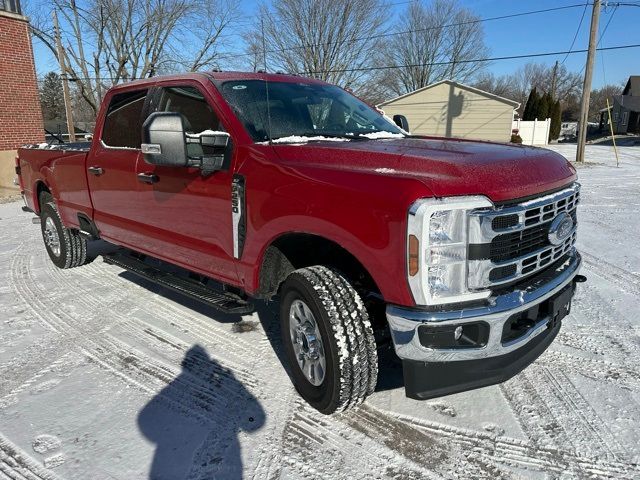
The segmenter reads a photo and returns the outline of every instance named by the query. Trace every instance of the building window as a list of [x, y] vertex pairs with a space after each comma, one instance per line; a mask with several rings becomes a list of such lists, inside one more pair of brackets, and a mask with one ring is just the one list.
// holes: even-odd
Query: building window
[[0, 0], [0, 10], [6, 11], [18, 14], [21, 14], [20, 0]]
[[622, 113], [622, 119], [621, 124], [623, 125], [627, 125], [628, 117], [628, 112], [626, 111]]
[[617, 123], [618, 121], [618, 112], [616, 112], [618, 111], [614, 112], [613, 117], [613, 121]]

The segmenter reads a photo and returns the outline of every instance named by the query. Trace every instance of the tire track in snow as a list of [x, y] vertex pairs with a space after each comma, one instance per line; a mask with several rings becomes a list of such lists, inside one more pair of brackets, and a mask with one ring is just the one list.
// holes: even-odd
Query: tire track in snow
[[442, 438], [448, 440], [464, 451], [473, 451], [498, 463], [518, 468], [530, 469], [540, 472], [563, 474], [569, 473], [581, 479], [591, 475], [597, 478], [606, 477], [636, 479], [640, 474], [640, 465], [622, 461], [596, 459], [587, 455], [580, 455], [568, 450], [542, 446], [527, 440], [519, 440], [504, 436], [499, 436], [419, 419], [401, 414], [387, 414], [420, 429], [436, 434]]
[[[636, 391], [640, 390], [640, 369], [636, 360], [640, 355], [640, 347], [635, 329], [630, 325], [618, 324], [614, 327], [603, 325], [607, 318], [624, 316], [624, 312], [605, 310], [603, 306], [609, 302], [598, 291], [587, 286], [588, 290], [575, 297], [572, 312], [553, 344], [535, 363], [561, 371], [566, 371], [579, 374], [587, 378], [596, 379], [613, 384], [625, 389]], [[576, 318], [580, 318], [581, 324], [575, 324]], [[613, 350], [617, 355], [611, 355]]]
[[[192, 346], [182, 339], [138, 316], [134, 318], [116, 310], [109, 312], [111, 317], [117, 320], [106, 334], [114, 338], [119, 329], [124, 337], [130, 336], [140, 340], [140, 344], [150, 347], [155, 347], [155, 353], [166, 354], [167, 350], [159, 347], [169, 345], [179, 352], [184, 353]], [[237, 348], [231, 335], [222, 334], [227, 341], [221, 345], [225, 351], [221, 353], [216, 350], [216, 360], [224, 366], [233, 370], [242, 381], [251, 386], [257, 386], [253, 376], [244, 365], [258, 353], [255, 349], [249, 351], [245, 348]], [[83, 307], [83, 311], [92, 311], [96, 309], [108, 310], [109, 305], [104, 305], [101, 296], [86, 294], [73, 299], [77, 305]], [[208, 340], [212, 338], [211, 331], [216, 335], [212, 336], [218, 340], [215, 345], [219, 345], [219, 334], [214, 327], [215, 321], [211, 321], [208, 331], [203, 331], [201, 336], [199, 330], [196, 338]], [[50, 267], [49, 272], [63, 287], [67, 286], [71, 287], [59, 270]], [[172, 364], [180, 363], [181, 355], [172, 357]], [[231, 346], [236, 350], [240, 351], [247, 356], [229, 351]], [[229, 362], [229, 357], [237, 359], [237, 362]], [[134, 343], [131, 348], [137, 348]], [[190, 328], [190, 333], [192, 325], [188, 324]], [[245, 345], [251, 345], [247, 341]]]
[[[612, 346], [599, 330], [592, 338], [577, 334], [570, 323], [566, 322], [554, 344], [528, 369], [499, 387], [510, 406], [523, 431], [531, 441], [548, 447], [559, 448], [565, 445], [573, 445], [581, 452], [588, 451], [599, 458], [612, 459], [628, 458], [628, 451], [616, 438], [566, 374], [573, 371], [588, 378], [596, 378], [626, 389], [638, 390], [640, 386], [640, 373], [633, 365], [618, 365], [592, 357], [600, 352], [610, 352]], [[576, 298], [573, 316], [581, 313], [592, 319], [596, 325], [601, 322], [601, 312], [594, 312], [592, 308], [581, 309], [580, 303], [593, 303], [600, 309], [600, 303], [591, 301], [591, 297], [583, 295]], [[563, 344], [574, 349], [581, 349], [592, 355], [584, 357], [557, 350], [557, 344]], [[635, 343], [621, 338], [617, 346], [622, 349], [637, 350]]]
[[[246, 386], [255, 387], [256, 397], [277, 396], [280, 400], [276, 409], [271, 409], [267, 435], [270, 439], [261, 445], [261, 454], [256, 466], [255, 478], [267, 478], [279, 470], [279, 461], [281, 457], [278, 453], [278, 445], [281, 445], [283, 428], [287, 420], [293, 413], [290, 408], [293, 400], [297, 395], [287, 375], [283, 371], [266, 335], [259, 342], [240, 341], [240, 335], [226, 330], [229, 324], [221, 324], [212, 319], [206, 319], [204, 324], [201, 316], [193, 313], [187, 314], [170, 301], [159, 297], [159, 295], [148, 291], [142, 287], [135, 285], [144, 295], [153, 295], [154, 306], [160, 304], [159, 312], [163, 314], [170, 323], [178, 322], [201, 340], [206, 339], [219, 345], [222, 338], [226, 353], [220, 353], [216, 348], [216, 358], [225, 365], [229, 356], [234, 357], [240, 361], [227, 365], [235, 371], [238, 379]], [[116, 328], [127, 327], [127, 336], [142, 339], [136, 324], [140, 323], [148, 325], [143, 331], [163, 343], [171, 345], [184, 353], [190, 346], [164, 330], [157, 330], [158, 326], [137, 318], [136, 322], [126, 321], [118, 322]], [[251, 362], [256, 358], [266, 360], [266, 366], [272, 366], [261, 376], [269, 380], [258, 382], [244, 367], [240, 367], [236, 364]], [[123, 289], [123, 283], [118, 281], [118, 277], [113, 277], [113, 281], [110, 285], [119, 289]], [[89, 289], [88, 295], [82, 297], [86, 300], [95, 298]], [[54, 276], [61, 277], [61, 272], [50, 268]], [[283, 383], [274, 383], [272, 379], [280, 377]], [[64, 278], [56, 278], [64, 284]], [[174, 357], [174, 363], [180, 361]], [[95, 280], [91, 275], [90, 280]]]
[[[190, 346], [178, 338], [170, 336], [165, 330], [160, 331], [154, 330], [158, 327], [149, 325], [145, 328], [139, 324], [145, 325], [143, 321], [131, 321], [128, 317], [111, 310], [101, 304], [103, 297], [92, 295], [89, 291], [74, 298], [74, 302], [83, 307], [83, 310], [94, 311], [98, 308], [103, 311], [109, 310], [111, 316], [118, 316], [118, 321], [112, 323], [114, 331], [122, 329], [125, 337], [150, 345], [145, 336], [158, 340], [157, 346], [164, 347], [168, 344], [184, 353]], [[158, 368], [154, 370], [148, 366], [153, 363], [148, 357], [142, 358], [140, 352], [132, 352], [128, 344], [119, 344], [119, 350], [112, 346], [98, 357], [103, 360], [97, 363], [114, 371], [119, 370], [122, 376], [122, 368], [110, 361], [105, 359], [113, 355], [129, 370], [142, 369], [146, 373], [159, 379], [165, 384], [171, 381], [180, 372], [174, 371], [166, 374]], [[273, 445], [278, 445], [281, 435], [283, 422], [273, 421], [270, 426], [270, 441], [264, 442], [263, 447], [264, 455], [260, 456], [258, 475], [262, 471], [278, 470], [278, 465], [272, 464], [279, 459], [279, 455], [274, 450]], [[244, 362], [254, 360], [257, 355], [264, 357], [265, 344], [258, 352], [255, 348], [248, 352], [246, 347], [251, 343], [243, 341], [245, 348], [236, 349], [238, 334], [234, 334], [223, 332], [222, 336], [226, 341], [225, 346], [239, 350], [242, 355], [236, 353], [231, 355], [241, 358]], [[281, 400], [278, 416], [286, 415], [289, 411], [288, 407], [295, 393], [289, 382], [288, 377], [281, 372], [284, 380], [287, 384], [284, 388], [278, 388], [276, 384], [270, 393], [272, 396], [278, 395]], [[53, 272], [53, 280], [64, 289], [76, 287], [65, 272], [59, 272], [51, 267], [49, 272]], [[237, 368], [233, 365], [237, 377], [245, 386], [257, 388], [258, 382], [243, 368]], [[196, 385], [196, 391], [200, 390], [199, 396], [207, 397], [207, 391]], [[272, 352], [273, 366], [279, 368], [279, 362]], [[188, 399], [174, 399], [174, 405], [184, 402], [188, 403]], [[177, 317], [176, 313], [180, 313], [183, 321], [185, 312], [172, 312], [170, 307], [168, 311]], [[190, 332], [202, 328], [199, 326], [189, 325]], [[135, 382], [138, 386], [145, 380], [135, 377]], [[87, 331], [82, 331], [76, 338], [85, 337]], [[153, 388], [162, 388], [163, 384], [155, 384]], [[216, 343], [220, 343], [220, 335], [215, 337]], [[274, 375], [267, 375], [264, 377], [272, 380]], [[126, 376], [131, 380], [131, 372], [127, 372]], [[210, 327], [216, 322], [211, 322], [206, 325]], [[179, 358], [174, 358], [175, 363], [179, 363]], [[101, 340], [101, 345], [105, 347], [105, 341]], [[86, 324], [86, 317], [80, 321]], [[222, 419], [217, 416], [213, 421]], [[194, 371], [196, 378], [198, 377], [198, 372]], [[118, 285], [120, 289], [124, 289], [122, 285]], [[91, 301], [97, 297], [98, 301]], [[224, 359], [230, 355], [223, 355]], [[107, 336], [112, 336], [113, 331]], [[223, 323], [224, 327], [229, 326]]]
[[583, 260], [595, 274], [616, 285], [623, 291], [640, 298], [640, 276], [623, 269], [603, 259], [582, 251], [581, 252]]
[[537, 364], [555, 369], [568, 371], [582, 375], [588, 378], [599, 380], [614, 384], [626, 389], [636, 391], [640, 390], [640, 373], [622, 366], [601, 359], [587, 358], [556, 350], [548, 350], [545, 354], [536, 361]]
[[[171, 383], [178, 386], [167, 392], [162, 390], [160, 394], [171, 408], [190, 418], [198, 419], [203, 425], [229, 425], [229, 416], [234, 406], [234, 401], [237, 395], [227, 395], [221, 399], [210, 384], [205, 387], [198, 381], [193, 382], [183, 376], [176, 380], [177, 372], [166, 365], [160, 364], [132, 349], [130, 345], [120, 344], [114, 339], [109, 339], [103, 335], [98, 343], [92, 339], [90, 333], [76, 325], [65, 323], [74, 321], [73, 317], [54, 307], [56, 321], [48, 320], [51, 326], [61, 332], [81, 332], [77, 336], [82, 345], [74, 347], [91, 361], [108, 370], [128, 383], [132, 384], [146, 392], [151, 396], [157, 396], [160, 389]], [[29, 305], [37, 316], [44, 320], [40, 312], [50, 310], [34, 294]], [[202, 447], [208, 457], [215, 458], [218, 436], [209, 436], [210, 443]], [[227, 445], [221, 445], [219, 450], [224, 451]], [[83, 316], [81, 322], [87, 323], [87, 317]]]
[[[210, 318], [195, 312], [186, 307], [179, 306], [161, 294], [153, 292], [129, 280], [123, 279], [110, 273], [126, 271], [114, 266], [105, 264], [98, 265], [90, 264], [74, 273], [84, 277], [99, 287], [107, 285], [120, 291], [132, 289], [137, 292], [137, 296], [148, 295], [152, 298], [154, 313], [177, 328], [185, 328], [199, 339], [207, 341], [230, 351], [225, 353], [243, 363], [257, 355], [262, 355], [266, 349], [266, 345], [261, 344], [257, 347], [258, 342], [250, 342], [245, 340], [238, 334], [232, 333], [229, 329], [232, 324], [219, 322], [214, 318]], [[49, 270], [51, 275], [58, 276], [62, 273], [55, 270], [50, 265]], [[87, 291], [89, 299], [98, 300], [92, 293], [92, 289], [88, 287]], [[144, 321], [143, 318], [138, 317], [136, 321]], [[100, 281], [96, 280], [96, 275], [100, 275]], [[211, 309], [212, 314], [218, 312]], [[229, 346], [233, 344], [233, 352]]]
[[[433, 473], [404, 456], [353, 428], [348, 423], [349, 413], [337, 416], [325, 416], [307, 406], [301, 400], [296, 402], [299, 408], [284, 430], [285, 463], [296, 470], [296, 474], [308, 475], [312, 478], [335, 478], [335, 472], [339, 471], [347, 478], [389, 478], [394, 471], [403, 472], [403, 478], [438, 478]], [[310, 464], [315, 466], [312, 472], [305, 467]]]
[[50, 470], [43, 467], [34, 459], [21, 450], [21, 449], [0, 434], [0, 474], [4, 474], [8, 478], [12, 480], [61, 480], [58, 476]]
[[534, 384], [528, 377], [525, 370], [506, 382], [499, 385], [499, 389], [513, 413], [514, 417], [520, 426], [522, 431], [527, 437], [529, 441], [537, 445], [552, 448], [558, 448], [562, 445], [570, 444], [570, 440], [563, 431], [559, 429], [559, 424], [554, 413], [549, 407]]
[[[484, 478], [507, 479], [512, 478], [513, 474], [501, 468], [492, 460], [476, 455], [472, 452], [463, 452], [440, 439], [438, 435], [429, 434], [407, 423], [386, 414], [380, 410], [365, 404], [348, 416], [348, 423], [368, 436], [398, 451], [409, 460], [414, 462], [431, 474], [433, 478], [450, 477]], [[401, 469], [394, 472], [398, 478], [404, 478], [404, 473]]]
[[544, 396], [550, 404], [554, 396], [558, 401], [553, 404], [556, 413], [563, 411], [565, 413], [555, 417], [562, 422], [563, 428], [568, 434], [576, 451], [585, 452], [595, 457], [610, 460], [621, 460], [628, 459], [628, 451], [613, 435], [607, 427], [607, 424], [590, 405], [564, 372], [560, 370], [534, 365], [533, 370], [537, 375], [545, 378], [539, 383]]
[[[9, 270], [11, 285], [16, 297], [22, 300], [25, 307], [43, 324], [51, 330], [52, 334], [30, 345], [13, 358], [9, 363], [5, 364], [0, 372], [5, 377], [0, 386], [0, 398], [8, 394], [15, 389], [20, 387], [23, 378], [30, 378], [41, 372], [46, 372], [50, 366], [53, 359], [58, 359], [66, 355], [76, 342], [80, 341], [80, 335], [69, 331], [65, 334], [56, 320], [53, 313], [42, 313], [33, 308], [32, 303], [39, 300], [27, 284], [35, 284], [29, 264], [30, 259], [17, 252], [12, 258]], [[4, 372], [12, 372], [11, 376]]]
[[[59, 306], [50, 307], [41, 301], [36, 290], [31, 290], [27, 297], [29, 306], [43, 321], [73, 340], [66, 345], [71, 348], [75, 347], [92, 361], [105, 368], [147, 392], [153, 394], [174, 380], [180, 372], [176, 371], [166, 365], [157, 363], [147, 356], [114, 339], [110, 339], [104, 334], [96, 335], [87, 321], [87, 315], [78, 323], [74, 323], [75, 319]], [[211, 409], [199, 400], [191, 404], [193, 408], [189, 408], [190, 402], [181, 403], [182, 398], [177, 400], [169, 398], [169, 402], [180, 410], [186, 413], [190, 412], [202, 419], [206, 419]], [[196, 392], [203, 394], [205, 399], [210, 399], [212, 392], [205, 392], [202, 386], [184, 380], [184, 389], [195, 388]], [[30, 287], [18, 278], [16, 283], [29, 291]], [[50, 312], [51, 316], [47, 319], [42, 312]], [[19, 259], [27, 258], [23, 256], [15, 256]]]

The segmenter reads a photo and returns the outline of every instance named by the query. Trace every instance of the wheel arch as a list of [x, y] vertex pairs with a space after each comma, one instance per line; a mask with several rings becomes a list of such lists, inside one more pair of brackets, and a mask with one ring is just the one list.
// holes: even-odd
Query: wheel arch
[[42, 211], [42, 207], [40, 204], [40, 199], [41, 193], [46, 192], [53, 195], [51, 190], [44, 180], [37, 180], [34, 186], [33, 193], [34, 191], [34, 203], [36, 212], [34, 212], [38, 214]]
[[288, 275], [295, 270], [315, 265], [322, 265], [337, 269], [351, 281], [358, 290], [380, 295], [380, 290], [376, 282], [364, 263], [357, 256], [335, 241], [324, 236], [316, 234], [303, 232], [287, 232], [281, 234], [272, 240], [264, 250], [260, 258], [258, 276], [258, 289], [254, 296], [262, 298], [269, 298], [277, 294], [280, 287]]

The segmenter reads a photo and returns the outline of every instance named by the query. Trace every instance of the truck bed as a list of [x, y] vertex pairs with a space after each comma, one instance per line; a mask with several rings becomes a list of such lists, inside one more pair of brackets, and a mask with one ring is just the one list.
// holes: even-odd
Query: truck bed
[[18, 151], [17, 167], [20, 171], [20, 182], [27, 206], [38, 214], [40, 209], [38, 198], [40, 184], [47, 185], [56, 198], [59, 211], [65, 223], [69, 226], [75, 227], [79, 225], [77, 213], [82, 212], [91, 218], [93, 213], [87, 182], [86, 159], [92, 142], [76, 142], [58, 145], [38, 144], [22, 146]]

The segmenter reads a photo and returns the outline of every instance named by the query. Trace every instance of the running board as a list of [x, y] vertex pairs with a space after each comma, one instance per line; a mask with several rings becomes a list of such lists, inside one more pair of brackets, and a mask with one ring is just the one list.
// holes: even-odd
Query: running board
[[248, 314], [254, 312], [254, 306], [233, 293], [216, 291], [197, 281], [181, 277], [170, 272], [165, 271], [127, 254], [117, 253], [103, 256], [106, 263], [118, 266], [150, 281], [208, 305], [228, 314]]

